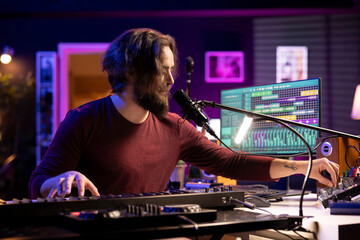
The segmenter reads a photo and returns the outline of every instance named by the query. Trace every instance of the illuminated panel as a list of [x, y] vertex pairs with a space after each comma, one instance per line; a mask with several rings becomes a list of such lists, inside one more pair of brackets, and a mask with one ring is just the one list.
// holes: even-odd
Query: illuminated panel
[[[280, 83], [269, 85], [241, 88], [221, 91], [221, 103], [225, 105], [267, 115], [311, 125], [319, 126], [320, 122], [320, 79], [313, 79]], [[276, 123], [268, 121], [261, 121], [253, 123], [247, 135], [240, 145], [235, 144], [234, 140], [241, 123], [244, 115], [224, 110], [221, 110], [221, 138], [224, 143], [236, 150], [244, 151], [253, 153], [272, 154], [288, 154], [306, 151], [305, 145], [296, 135], [286, 128]], [[317, 131], [295, 126], [292, 126], [303, 136], [312, 148], [316, 145]]]
[[245, 81], [244, 72], [244, 53], [241, 51], [209, 51], [205, 53], [205, 81], [209, 83], [226, 83], [243, 82]]

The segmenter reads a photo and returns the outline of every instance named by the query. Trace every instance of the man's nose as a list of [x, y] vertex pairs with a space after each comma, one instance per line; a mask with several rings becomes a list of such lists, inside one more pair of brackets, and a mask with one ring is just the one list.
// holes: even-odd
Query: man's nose
[[169, 70], [167, 75], [166, 78], [167, 83], [169, 83], [171, 85], [175, 84], [174, 83], [174, 79], [170, 70]]

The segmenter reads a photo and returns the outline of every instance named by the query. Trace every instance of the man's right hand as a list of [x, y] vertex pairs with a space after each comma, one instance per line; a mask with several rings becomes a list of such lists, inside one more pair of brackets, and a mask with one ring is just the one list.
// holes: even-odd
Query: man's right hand
[[46, 180], [41, 187], [41, 195], [45, 197], [46, 196], [50, 198], [57, 197], [62, 197], [62, 198], [71, 193], [72, 187], [78, 187], [78, 196], [84, 196], [86, 188], [90, 191], [92, 195], [100, 196], [99, 192], [93, 183], [84, 175], [79, 172], [75, 171], [69, 171], [54, 177]]

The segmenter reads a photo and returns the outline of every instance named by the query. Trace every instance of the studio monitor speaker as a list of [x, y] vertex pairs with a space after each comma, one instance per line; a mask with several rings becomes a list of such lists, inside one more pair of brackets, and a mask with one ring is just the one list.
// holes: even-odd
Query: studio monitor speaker
[[[323, 141], [316, 151], [316, 158], [322, 158], [324, 157], [334, 162], [339, 164], [340, 176], [342, 176], [343, 171], [350, 167], [358, 167], [356, 161], [359, 157], [359, 153], [356, 149], [360, 149], [360, 141], [354, 139], [343, 137], [334, 137], [336, 138], [331, 138], [323, 140], [324, 138], [317, 138], [317, 144]], [[346, 163], [345, 158], [346, 153], [346, 158], [348, 165]], [[347, 148], [348, 150], [347, 155], [346, 152]], [[354, 146], [354, 148], [348, 146]]]

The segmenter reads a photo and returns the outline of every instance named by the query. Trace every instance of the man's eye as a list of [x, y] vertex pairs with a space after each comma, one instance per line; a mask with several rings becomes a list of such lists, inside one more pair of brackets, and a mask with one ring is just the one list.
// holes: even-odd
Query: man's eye
[[168, 68], [167, 71], [170, 70], [170, 73], [173, 73], [174, 72], [174, 68], [172, 67], [170, 68]]

